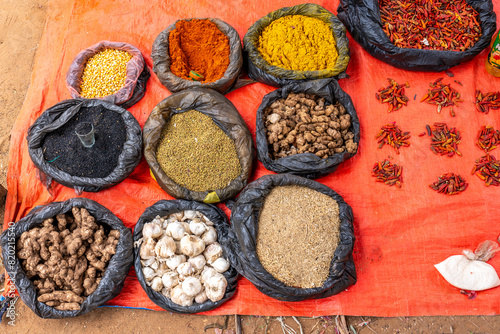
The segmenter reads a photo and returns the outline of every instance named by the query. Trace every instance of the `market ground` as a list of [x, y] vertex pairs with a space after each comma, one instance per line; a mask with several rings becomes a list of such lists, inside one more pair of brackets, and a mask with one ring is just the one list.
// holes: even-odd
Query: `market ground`
[[[45, 22], [46, 0], [0, 0], [0, 184], [5, 186], [11, 128], [23, 104], [29, 84], [34, 59]], [[101, 308], [81, 317], [57, 320], [44, 320], [39, 318], [18, 299], [16, 306], [16, 315], [12, 326], [8, 323], [10, 319], [5, 318], [0, 325], [0, 332], [15, 333], [72, 332], [101, 333], [115, 332], [130, 333], [152, 332], [183, 333], [203, 333], [205, 326], [215, 323], [223, 325], [228, 318], [226, 334], [235, 333], [235, 316], [221, 316], [213, 317], [190, 315], [177, 315], [169, 313], [135, 309]], [[355, 316], [346, 318], [348, 327], [352, 333], [500, 333], [500, 316], [412, 317], [380, 318]], [[313, 318], [295, 318], [287, 317], [282, 320], [299, 334], [300, 332], [298, 322], [302, 325], [305, 333], [336, 333], [336, 320], [341, 321], [340, 317], [333, 315], [329, 317]], [[283, 333], [281, 322], [275, 317], [263, 317], [241, 316], [242, 333]], [[4, 205], [3, 200], [0, 204], [0, 220], [4, 217]], [[210, 328], [205, 333], [222, 333], [222, 331]], [[422, 291], [422, 298], [425, 298], [425, 291]]]

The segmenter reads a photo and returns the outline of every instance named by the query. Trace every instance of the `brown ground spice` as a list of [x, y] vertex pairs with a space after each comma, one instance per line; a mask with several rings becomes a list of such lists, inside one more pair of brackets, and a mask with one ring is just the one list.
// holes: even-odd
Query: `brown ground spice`
[[176, 183], [192, 191], [212, 191], [225, 188], [232, 181], [241, 174], [242, 170], [233, 140], [226, 135], [213, 121], [210, 117], [196, 110], [192, 110], [173, 115], [163, 129], [156, 153], [157, 160], [164, 172]]
[[334, 253], [340, 239], [339, 227], [340, 223], [338, 203], [332, 198], [319, 192], [306, 187], [295, 186], [280, 186], [273, 189], [265, 199], [259, 218], [256, 250], [259, 259], [264, 268], [277, 279], [289, 286], [304, 288], [321, 287], [328, 276]]
[[179, 77], [190, 80], [189, 73], [192, 70], [204, 76], [205, 80], [200, 82], [213, 82], [222, 78], [230, 62], [229, 59], [230, 49], [228, 37], [220, 31], [214, 23], [207, 19], [192, 19], [191, 21], [183, 20], [176, 23], [176, 28], [169, 33], [169, 55], [171, 59], [170, 69], [172, 73]]

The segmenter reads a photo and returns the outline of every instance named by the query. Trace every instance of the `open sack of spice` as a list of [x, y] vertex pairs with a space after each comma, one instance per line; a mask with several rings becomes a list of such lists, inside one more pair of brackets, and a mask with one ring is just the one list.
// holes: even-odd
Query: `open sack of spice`
[[237, 32], [234, 28], [220, 19], [213, 18], [201, 19], [194, 18], [178, 20], [161, 32], [154, 41], [152, 48], [153, 70], [162, 84], [173, 93], [189, 88], [197, 87], [210, 88], [222, 93], [228, 92], [236, 82], [241, 71], [243, 61], [241, 47], [241, 41]]
[[495, 242], [490, 240], [486, 240], [478, 246], [474, 252], [467, 249], [463, 251], [461, 255], [455, 255], [448, 258], [442, 262], [434, 266], [448, 283], [460, 289], [471, 291], [480, 291], [489, 289], [500, 286], [500, 279], [494, 268], [486, 262], [493, 257], [496, 253], [500, 251], [500, 246]]
[[71, 94], [72, 98], [85, 98], [89, 99], [94, 98], [110, 102], [120, 106], [126, 109], [132, 106], [140, 100], [145, 94], [147, 82], [150, 76], [150, 73], [147, 67], [140, 51], [135, 47], [127, 43], [106, 41], [102, 41], [81, 51], [74, 59], [66, 75], [66, 85]]
[[272, 12], [255, 22], [249, 29], [244, 37], [244, 55], [247, 60], [247, 71], [250, 78], [273, 86], [281, 86], [299, 81], [342, 76], [347, 68], [350, 59], [346, 29], [336, 16], [319, 5], [307, 3], [280, 9]]
[[351, 208], [339, 194], [322, 184], [312, 180], [289, 174], [265, 175], [251, 183], [243, 190], [232, 208], [231, 227], [238, 241], [231, 243], [237, 262], [233, 263], [239, 273], [247, 278], [261, 292], [276, 299], [286, 301], [297, 301], [314, 298], [324, 298], [340, 293], [356, 282], [356, 272], [352, 254], [355, 239], [353, 229], [353, 216]]
[[247, 183], [252, 169], [253, 151], [252, 137], [244, 121], [232, 103], [221, 94], [211, 89], [195, 88], [173, 94], [159, 103], [152, 111], [143, 129], [145, 158], [149, 165], [153, 176], [160, 186], [173, 197], [209, 203], [214, 203], [234, 197]]
[[229, 265], [229, 259], [234, 257], [229, 244], [234, 241], [225, 214], [215, 206], [192, 201], [178, 200], [161, 200], [146, 209], [139, 219], [134, 229], [135, 255], [134, 265], [138, 280], [150, 299], [165, 310], [181, 313], [196, 313], [214, 309], [232, 297], [235, 293], [238, 275], [237, 271]]
[[415, 0], [341, 0], [338, 9], [338, 17], [345, 25], [355, 40], [372, 56], [393, 66], [407, 70], [422, 71], [442, 71], [454, 66], [472, 59], [488, 46], [496, 28], [496, 17], [491, 0], [441, 0], [437, 1]]
[[120, 292], [133, 261], [133, 244], [131, 231], [113, 213], [97, 202], [84, 198], [73, 198], [63, 202], [56, 202], [34, 208], [30, 213], [3, 232], [1, 236], [1, 244], [3, 259], [9, 259], [15, 254], [14, 260], [7, 263], [6, 270], [16, 287], [22, 300], [34, 313], [43, 318], [61, 318], [78, 316], [87, 313], [117, 296]]
[[27, 138], [29, 154], [34, 164], [39, 170], [40, 178], [50, 192], [52, 179], [61, 184], [74, 189], [78, 195], [83, 191], [96, 192], [114, 185], [124, 180], [135, 168], [141, 159], [142, 145], [142, 134], [141, 129], [137, 121], [130, 112], [114, 104], [96, 99], [73, 99], [63, 101], [44, 111], [29, 129]]
[[279, 173], [290, 173], [310, 178], [317, 178], [334, 171], [340, 163], [352, 157], [357, 153], [360, 136], [360, 124], [350, 96], [341, 89], [337, 81], [333, 79], [320, 79], [287, 85], [266, 95], [258, 109], [256, 120], [256, 138], [258, 158], [267, 169]]

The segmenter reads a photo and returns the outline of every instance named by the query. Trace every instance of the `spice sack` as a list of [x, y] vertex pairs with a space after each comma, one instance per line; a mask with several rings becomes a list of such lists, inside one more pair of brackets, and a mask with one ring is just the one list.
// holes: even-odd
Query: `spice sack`
[[[2, 255], [4, 259], [11, 258], [13, 239], [17, 245], [15, 251], [15, 262], [6, 266], [6, 271], [14, 283], [23, 302], [40, 317], [46, 319], [53, 319], [73, 317], [85, 314], [104, 304], [118, 295], [123, 287], [125, 279], [133, 262], [133, 243], [131, 231], [123, 225], [122, 221], [106, 208], [95, 201], [85, 198], [73, 198], [62, 202], [54, 202], [47, 205], [35, 207], [30, 213], [2, 233], [1, 238]], [[57, 291], [50, 293], [42, 292], [28, 276], [22, 265], [19, 251], [21, 246], [24, 252], [28, 244], [34, 252], [27, 256], [23, 256], [28, 266], [38, 265], [44, 267], [48, 264], [40, 264], [46, 260], [58, 262], [46, 271], [56, 274], [53, 283], [61, 280], [72, 286], [64, 291]], [[75, 217], [71, 224], [61, 226], [61, 216], [76, 213], [75, 208], [86, 209], [97, 225], [104, 227], [104, 234], [108, 234], [110, 230], [119, 234], [118, 240], [114, 239], [113, 254], [107, 263], [105, 268], [100, 267], [102, 258], [92, 258], [89, 253], [91, 250], [94, 257], [99, 246], [97, 232], [82, 213], [82, 226]], [[67, 302], [69, 297], [80, 299], [78, 308], [62, 310], [56, 308], [57, 304], [48, 305], [49, 301], [41, 299], [50, 294], [56, 295]], [[78, 296], [83, 295], [82, 286], [87, 287], [87, 281], [95, 277], [96, 269], [93, 264], [103, 269], [102, 276], [91, 293], [82, 298]], [[72, 235], [63, 236], [63, 231], [69, 232], [70, 225], [78, 225], [75, 229], [79, 234], [79, 238], [69, 239]], [[25, 237], [26, 232], [40, 227], [37, 233], [30, 234], [31, 244], [18, 240]], [[95, 239], [94, 246], [88, 247], [81, 243], [84, 235]], [[77, 246], [78, 253], [70, 257], [63, 252], [63, 246], [69, 252]], [[82, 274], [79, 282], [71, 279], [70, 273]], [[71, 265], [72, 258], [79, 257], [76, 267]], [[59, 275], [58, 270], [67, 270], [67, 275]], [[50, 233], [46, 231], [48, 225], [55, 226]], [[34, 279], [44, 272], [37, 269]], [[62, 238], [61, 243], [57, 244], [56, 238]], [[50, 290], [49, 286], [42, 289]], [[93, 269], [94, 276], [90, 273]], [[39, 281], [45, 278], [39, 277]], [[65, 258], [61, 258], [62, 253]]]
[[282, 301], [298, 301], [315, 298], [325, 298], [339, 293], [356, 283], [356, 272], [352, 254], [355, 239], [353, 229], [353, 216], [351, 208], [337, 193], [321, 183], [290, 174], [264, 176], [249, 184], [242, 192], [232, 208], [231, 227], [238, 241], [232, 244], [237, 262], [231, 264], [264, 294]]
[[[395, 67], [407, 70], [420, 71], [442, 71], [472, 59], [488, 46], [492, 37], [496, 30], [496, 17], [491, 0], [467, 0], [466, 3], [479, 13], [477, 20], [481, 29], [481, 35], [474, 45], [464, 51], [445, 51], [415, 48], [399, 47], [392, 43], [388, 35], [384, 33], [380, 7], [382, 1], [374, 0], [341, 0], [338, 9], [338, 17], [347, 28], [354, 39], [372, 56]], [[445, 36], [441, 29], [454, 29], [454, 22], [458, 22], [458, 18], [444, 18], [443, 28], [423, 30], [427, 31], [433, 31], [444, 36], [440, 43], [447, 43], [456, 39], [453, 35]], [[391, 10], [392, 17], [396, 20], [402, 20], [406, 25], [410, 25], [410, 17], [403, 12], [396, 13]], [[429, 40], [422, 38], [419, 42], [421, 48], [430, 45]], [[426, 1], [417, 1], [412, 5], [417, 7], [426, 3]], [[454, 10], [454, 1], [445, 1]], [[397, 28], [391, 22], [391, 26], [396, 33]], [[404, 36], [400, 36], [402, 42], [408, 39]], [[436, 13], [434, 7], [429, 13]]]

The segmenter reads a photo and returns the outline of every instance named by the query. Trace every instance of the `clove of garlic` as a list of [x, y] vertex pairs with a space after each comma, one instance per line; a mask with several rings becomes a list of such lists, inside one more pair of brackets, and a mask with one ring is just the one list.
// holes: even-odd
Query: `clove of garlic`
[[206, 224], [205, 225], [209, 226], [213, 226], [215, 224], [211, 221], [210, 220], [209, 218], [204, 215], [201, 215], [201, 217], [202, 221]]
[[163, 295], [168, 298], [170, 299], [170, 293], [171, 289], [164, 287], [161, 292], [162, 294]]
[[208, 279], [204, 284], [206, 293], [208, 298], [212, 301], [215, 302], [221, 300], [224, 296], [227, 285], [227, 282], [224, 276], [220, 274], [216, 274]]
[[197, 272], [201, 272], [203, 269], [206, 263], [205, 257], [204, 256], [200, 254], [200, 255], [188, 259], [188, 262], [195, 268]]
[[197, 295], [201, 292], [202, 288], [202, 287], [201, 283], [199, 279], [192, 276], [190, 276], [185, 279], [182, 283], [182, 288], [185, 294], [190, 297], [193, 297]]
[[165, 288], [171, 289], [177, 285], [178, 285], [179, 281], [178, 274], [177, 272], [172, 271], [164, 274], [163, 273], [162, 280], [163, 284]]
[[199, 294], [195, 296], [195, 302], [200, 304], [203, 303], [208, 300], [208, 298], [205, 290], [199, 293]]
[[155, 249], [155, 253], [157, 257], [163, 258], [167, 258], [175, 254], [176, 246], [174, 241], [172, 237], [167, 236], [163, 236], [156, 244]]
[[209, 245], [217, 241], [217, 232], [215, 228], [211, 226], [207, 226], [207, 230], [203, 233], [201, 237], [202, 239], [205, 243], [205, 245]]
[[193, 275], [196, 271], [196, 269], [188, 262], [183, 262], [185, 263], [181, 263], [176, 269], [179, 274], [181, 279], [185, 277]]
[[171, 270], [175, 270], [179, 265], [185, 262], [186, 262], [186, 257], [183, 255], [175, 255], [169, 258], [165, 261], [167, 265]]
[[206, 230], [206, 228], [205, 224], [198, 219], [193, 219], [189, 224], [189, 229], [193, 235], [199, 236], [203, 234]]
[[187, 296], [184, 292], [181, 285], [177, 285], [171, 290], [170, 294], [170, 298], [173, 303], [186, 307], [191, 306], [193, 303], [193, 299], [195, 298]]
[[211, 264], [214, 269], [218, 271], [216, 272], [222, 273], [228, 270], [230, 265], [228, 261], [222, 257], [220, 257]]
[[204, 250], [203, 254], [210, 265], [212, 263], [220, 257], [222, 256], [223, 252], [222, 248], [220, 244], [216, 242], [214, 242], [206, 247], [205, 252]]
[[205, 245], [202, 239], [196, 236], [190, 235], [186, 235], [181, 239], [180, 244], [182, 253], [190, 257], [194, 257], [202, 253], [205, 249]]
[[160, 292], [163, 288], [162, 278], [160, 277], [154, 277], [151, 283], [151, 288], [155, 291]]
[[175, 253], [176, 254], [181, 255], [182, 253], [180, 245], [180, 241], [175, 241], [176, 248]]
[[183, 237], [186, 232], [186, 230], [182, 224], [183, 223], [177, 222], [172, 222], [167, 225], [166, 231], [166, 235], [171, 237], [175, 240], [179, 240]]

